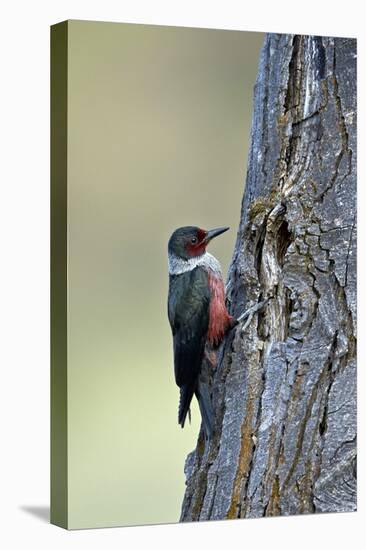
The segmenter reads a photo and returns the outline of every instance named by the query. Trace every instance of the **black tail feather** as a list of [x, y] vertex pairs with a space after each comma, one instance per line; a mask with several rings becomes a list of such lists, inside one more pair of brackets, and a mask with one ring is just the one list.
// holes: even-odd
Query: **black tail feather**
[[213, 432], [214, 416], [209, 389], [207, 383], [200, 382], [196, 390], [196, 396], [199, 404], [202, 420], [203, 427], [205, 434], [206, 439], [211, 439]]
[[189, 418], [189, 422], [191, 419], [190, 404], [195, 391], [194, 386], [185, 385], [180, 388], [180, 399], [179, 403], [178, 422], [183, 429], [187, 415], [188, 413]]

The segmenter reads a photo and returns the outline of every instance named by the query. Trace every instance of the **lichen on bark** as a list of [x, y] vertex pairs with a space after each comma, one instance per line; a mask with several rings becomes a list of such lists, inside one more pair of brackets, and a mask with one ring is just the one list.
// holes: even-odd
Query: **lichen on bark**
[[187, 485], [180, 520], [186, 521], [356, 510], [356, 115], [356, 43], [354, 39], [267, 34], [262, 50], [255, 90], [251, 141], [247, 177], [236, 244], [228, 276], [227, 297], [231, 313], [237, 316], [248, 307], [273, 295], [265, 308], [254, 315], [245, 332], [240, 325], [229, 334], [219, 351], [217, 367], [212, 376], [212, 393], [215, 412], [215, 435], [208, 446], [201, 432], [195, 449], [186, 460]]

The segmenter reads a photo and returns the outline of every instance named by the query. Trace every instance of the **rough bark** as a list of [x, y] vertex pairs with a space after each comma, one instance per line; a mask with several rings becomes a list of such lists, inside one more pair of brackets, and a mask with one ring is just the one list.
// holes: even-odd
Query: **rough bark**
[[219, 351], [218, 364], [211, 380], [215, 413], [215, 437], [206, 447], [201, 433], [195, 450], [187, 458], [185, 470], [187, 486], [182, 507], [181, 521], [268, 516], [318, 512], [351, 511], [356, 509], [356, 137], [356, 40], [350, 39], [271, 34], [266, 36], [261, 55], [255, 92], [250, 154], [238, 236], [228, 278], [228, 297], [231, 313], [237, 316], [246, 309], [269, 296], [274, 296], [262, 311], [256, 313], [244, 331], [241, 326], [231, 332]]

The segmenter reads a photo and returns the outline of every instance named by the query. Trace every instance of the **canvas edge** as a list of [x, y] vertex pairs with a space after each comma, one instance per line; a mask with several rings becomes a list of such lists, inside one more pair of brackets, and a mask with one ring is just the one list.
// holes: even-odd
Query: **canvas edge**
[[51, 428], [50, 439], [51, 443], [50, 494], [50, 523], [68, 529], [68, 452], [67, 437], [67, 129], [67, 123], [68, 21], [51, 26], [50, 32], [50, 53], [51, 65], [50, 69], [51, 147], [51, 187], [50, 191], [51, 201], [50, 207], [51, 245], [50, 255], [51, 261], [51, 358], [50, 396], [51, 400]]

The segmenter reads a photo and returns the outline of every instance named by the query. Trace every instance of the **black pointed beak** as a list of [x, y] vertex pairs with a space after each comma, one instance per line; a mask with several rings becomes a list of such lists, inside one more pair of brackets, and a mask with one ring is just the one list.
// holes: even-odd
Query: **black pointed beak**
[[229, 227], [220, 227], [208, 231], [206, 236], [205, 239], [206, 244], [207, 244], [214, 238], [230, 229]]

